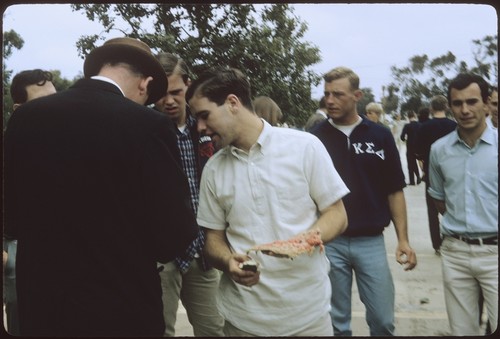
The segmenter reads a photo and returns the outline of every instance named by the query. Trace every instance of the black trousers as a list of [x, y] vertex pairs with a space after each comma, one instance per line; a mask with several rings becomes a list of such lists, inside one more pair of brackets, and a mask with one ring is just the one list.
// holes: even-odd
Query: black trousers
[[417, 160], [413, 151], [407, 151], [406, 156], [407, 160], [408, 170], [409, 181], [410, 185], [414, 185], [415, 183], [415, 177], [418, 183], [419, 181], [420, 183], [420, 176], [418, 167], [417, 162]]

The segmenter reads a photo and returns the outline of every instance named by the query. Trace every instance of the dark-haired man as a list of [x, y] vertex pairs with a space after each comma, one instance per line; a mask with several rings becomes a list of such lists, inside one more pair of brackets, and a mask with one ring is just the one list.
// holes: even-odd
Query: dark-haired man
[[431, 147], [429, 167], [430, 183], [429, 194], [434, 199], [437, 209], [443, 216], [440, 229], [443, 236], [441, 252], [445, 299], [452, 336], [465, 335], [476, 336], [484, 334], [480, 332], [479, 313], [479, 299], [482, 292], [492, 333], [496, 331], [498, 319], [498, 134], [497, 129], [487, 126], [486, 121], [489, 84], [482, 78], [476, 74], [461, 73], [450, 82], [448, 89], [448, 101], [453, 115], [457, 122], [457, 129], [434, 143]]
[[14, 110], [24, 103], [40, 97], [56, 93], [56, 90], [52, 81], [54, 76], [50, 72], [39, 69], [34, 69], [32, 70], [26, 70], [20, 72], [13, 77], [10, 89], [11, 96], [14, 104], [13, 107]]
[[286, 239], [311, 230], [319, 230], [322, 240], [326, 242], [339, 235], [347, 224], [342, 198], [348, 191], [335, 169], [324, 147], [316, 137], [305, 132], [271, 126], [253, 111], [249, 82], [239, 70], [223, 68], [213, 70], [199, 77], [189, 88], [186, 97], [192, 112], [197, 119], [199, 132], [211, 136], [219, 151], [210, 158], [203, 171], [200, 190], [200, 202], [197, 220], [200, 226], [207, 228], [205, 252], [215, 267], [223, 271], [218, 294], [218, 307], [225, 320], [224, 332], [226, 336], [331, 336], [333, 332], [329, 316], [331, 290], [328, 278], [328, 262], [323, 252], [317, 249], [310, 255], [303, 255], [291, 260], [256, 253], [253, 258], [261, 264], [260, 271], [248, 271], [239, 266], [249, 258], [246, 252], [255, 245]]
[[[14, 76], [11, 84], [10, 91], [13, 102], [13, 110], [15, 110], [23, 104], [34, 99], [56, 93], [56, 90], [52, 82], [52, 73], [39, 69], [22, 71]], [[4, 275], [3, 283], [5, 310], [7, 321], [7, 326], [8, 332], [12, 335], [19, 336], [19, 324], [15, 270], [15, 260], [17, 249], [17, 240], [8, 238], [4, 235], [3, 239]]]

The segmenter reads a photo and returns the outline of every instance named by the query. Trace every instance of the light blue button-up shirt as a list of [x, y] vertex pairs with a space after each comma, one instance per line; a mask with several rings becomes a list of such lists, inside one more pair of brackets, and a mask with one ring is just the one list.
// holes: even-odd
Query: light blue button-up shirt
[[469, 147], [459, 136], [456, 130], [435, 142], [431, 148], [429, 165], [430, 185], [428, 192], [435, 199], [445, 201], [446, 211], [441, 221], [441, 233], [445, 235], [457, 234], [472, 238], [496, 235], [498, 231], [498, 134], [497, 129], [487, 127], [474, 147]]

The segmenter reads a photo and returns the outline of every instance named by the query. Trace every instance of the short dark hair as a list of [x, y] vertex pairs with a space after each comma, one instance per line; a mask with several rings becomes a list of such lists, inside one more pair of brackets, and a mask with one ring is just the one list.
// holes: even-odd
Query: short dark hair
[[418, 121], [420, 122], [424, 122], [428, 120], [429, 120], [430, 110], [428, 107], [420, 107], [417, 114], [418, 116]]
[[22, 104], [26, 102], [28, 94], [27, 95], [26, 87], [30, 85], [34, 85], [43, 86], [47, 82], [53, 80], [53, 76], [51, 72], [46, 71], [39, 69], [34, 69], [32, 70], [26, 70], [19, 73], [15, 75], [12, 81], [10, 89], [10, 93], [14, 103], [18, 104]]
[[186, 101], [189, 101], [194, 95], [197, 92], [204, 97], [220, 106], [224, 103], [228, 95], [233, 94], [237, 96], [242, 103], [242, 105], [254, 113], [254, 110], [251, 98], [251, 87], [249, 82], [245, 75], [238, 69], [225, 67], [217, 67], [209, 70], [204, 73], [190, 85], [186, 93]]
[[485, 104], [488, 100], [489, 94], [489, 84], [480, 76], [475, 74], [469, 73], [460, 73], [453, 79], [451, 81], [448, 87], [447, 98], [450, 105], [451, 105], [451, 89], [455, 89], [462, 90], [464, 89], [473, 83], [477, 83], [480, 89], [482, 99]]

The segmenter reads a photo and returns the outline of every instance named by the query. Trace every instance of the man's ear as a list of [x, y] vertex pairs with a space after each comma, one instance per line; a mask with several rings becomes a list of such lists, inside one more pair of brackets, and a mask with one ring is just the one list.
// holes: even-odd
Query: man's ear
[[357, 101], [361, 100], [363, 96], [363, 91], [359, 89], [357, 90], [356, 90], [354, 94]]
[[15, 110], [22, 105], [18, 103], [14, 103], [13, 106], [13, 110]]
[[233, 113], [238, 109], [241, 104], [239, 99], [236, 95], [232, 94], [229, 94], [226, 99], [226, 102], [224, 103], [228, 104], [228, 106], [231, 112]]
[[151, 82], [154, 79], [150, 76], [149, 76], [145, 78], [142, 78], [140, 82], [138, 87], [141, 94], [150, 94], [148, 91], [148, 86]]

